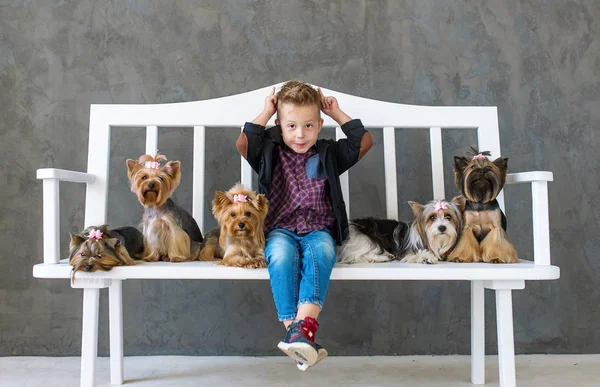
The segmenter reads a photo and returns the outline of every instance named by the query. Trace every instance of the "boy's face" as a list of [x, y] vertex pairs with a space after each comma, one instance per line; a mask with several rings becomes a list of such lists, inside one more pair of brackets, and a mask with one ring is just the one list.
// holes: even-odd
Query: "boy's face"
[[284, 103], [278, 106], [278, 118], [274, 121], [281, 126], [283, 140], [286, 145], [295, 152], [301, 154], [305, 153], [316, 143], [323, 124], [323, 120], [320, 116], [320, 112], [317, 105], [310, 105], [300, 106], [289, 103]]

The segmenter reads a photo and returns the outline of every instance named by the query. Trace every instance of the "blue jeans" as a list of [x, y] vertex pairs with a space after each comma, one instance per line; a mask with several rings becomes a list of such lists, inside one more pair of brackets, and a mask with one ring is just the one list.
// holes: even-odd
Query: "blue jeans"
[[300, 235], [282, 228], [276, 228], [267, 234], [265, 252], [273, 295], [277, 310], [279, 321], [295, 320], [299, 304], [315, 304], [322, 308], [327, 291], [331, 273], [336, 260], [334, 240], [327, 229]]

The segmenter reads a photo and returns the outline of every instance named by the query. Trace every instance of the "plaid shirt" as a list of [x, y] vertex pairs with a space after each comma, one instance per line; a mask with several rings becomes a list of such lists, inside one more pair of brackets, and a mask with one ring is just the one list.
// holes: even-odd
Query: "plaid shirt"
[[[269, 203], [269, 210], [265, 222], [267, 232], [277, 226], [299, 234], [303, 234], [326, 228], [332, 230], [335, 219], [331, 197], [328, 187], [328, 182], [314, 146], [304, 154], [298, 154], [284, 147], [280, 148], [278, 162], [274, 166]], [[311, 167], [309, 172], [306, 167], [310, 161]]]

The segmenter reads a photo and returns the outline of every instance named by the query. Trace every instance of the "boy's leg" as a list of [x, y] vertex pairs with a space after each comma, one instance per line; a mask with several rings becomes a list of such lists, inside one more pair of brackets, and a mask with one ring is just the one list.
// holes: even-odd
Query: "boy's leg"
[[265, 255], [268, 266], [271, 287], [278, 315], [278, 319], [283, 322], [291, 323], [296, 318], [299, 293], [300, 271], [300, 266], [299, 245], [294, 233], [284, 229], [277, 228], [266, 235], [266, 242]]
[[329, 232], [325, 230], [314, 231], [304, 236], [300, 242], [300, 246], [302, 257], [302, 265], [300, 286], [299, 290], [298, 313], [297, 319], [303, 319], [307, 317], [317, 318], [323, 305], [327, 292], [331, 274], [333, 268], [336, 260], [335, 251], [335, 243]]
[[280, 343], [279, 348], [298, 361], [298, 368], [304, 370], [327, 356], [327, 351], [322, 347], [314, 342], [315, 334], [319, 324], [316, 322], [326, 295], [330, 277], [335, 261], [335, 247], [333, 239], [328, 231], [314, 231], [302, 237], [300, 241], [300, 249], [302, 257], [302, 273], [300, 281], [300, 287], [298, 307], [298, 314], [294, 323], [290, 328], [288, 336], [298, 338]]

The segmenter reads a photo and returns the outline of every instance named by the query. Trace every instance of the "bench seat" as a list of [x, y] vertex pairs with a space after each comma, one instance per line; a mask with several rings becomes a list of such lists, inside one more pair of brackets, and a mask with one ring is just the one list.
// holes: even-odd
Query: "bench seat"
[[[498, 280], [551, 280], [558, 279], [560, 275], [560, 270], [557, 266], [547, 265], [535, 265], [533, 261], [521, 260], [515, 264], [459, 263], [442, 262], [438, 264], [430, 265], [394, 262], [357, 264], [350, 265], [337, 263], [333, 270], [331, 280]], [[79, 279], [116, 279], [120, 280], [133, 279], [219, 279], [242, 280], [269, 280], [267, 269], [246, 269], [222, 266], [212, 262], [183, 262], [179, 263], [161, 262], [144, 262], [134, 266], [117, 267], [108, 272], [97, 271], [93, 273], [77, 272], [75, 283]], [[35, 264], [33, 270], [33, 276], [37, 278], [71, 278], [71, 268], [67, 259], [63, 259], [59, 264]]]

